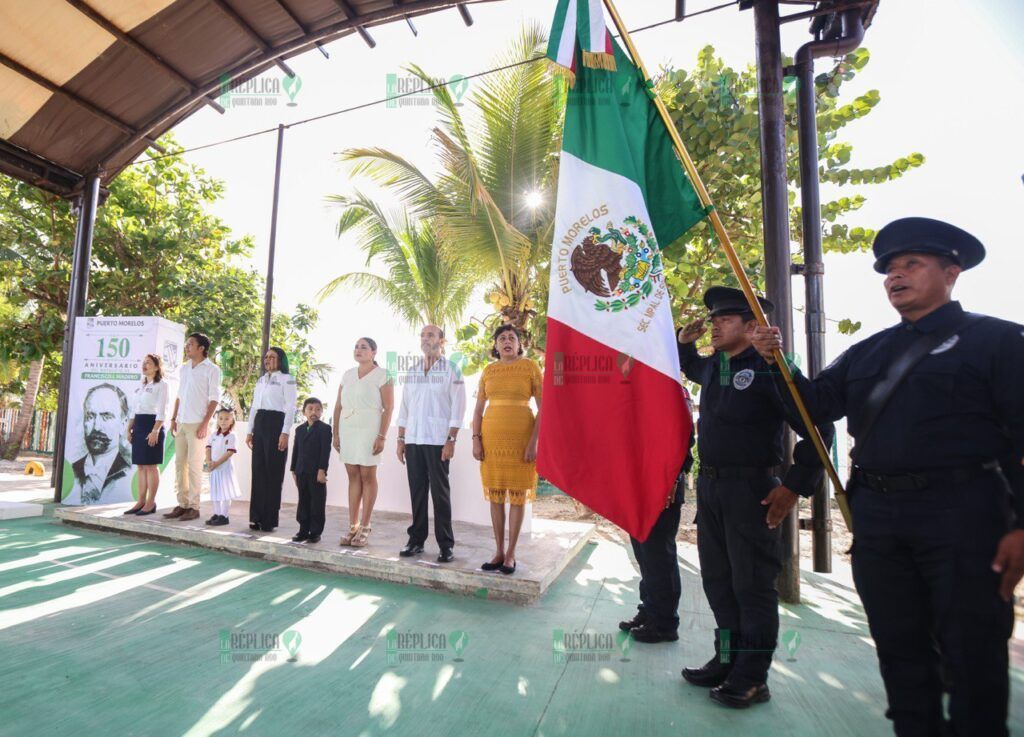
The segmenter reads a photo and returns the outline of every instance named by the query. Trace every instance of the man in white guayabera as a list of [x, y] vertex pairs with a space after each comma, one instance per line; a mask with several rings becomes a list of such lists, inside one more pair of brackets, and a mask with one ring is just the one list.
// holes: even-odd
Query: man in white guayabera
[[433, 502], [435, 536], [440, 550], [437, 560], [445, 563], [453, 560], [454, 536], [451, 521], [449, 463], [453, 456], [458, 431], [462, 425], [466, 403], [465, 385], [460, 370], [443, 355], [444, 333], [440, 326], [428, 325], [421, 330], [421, 347], [424, 358], [416, 360], [402, 378], [403, 388], [398, 423], [399, 427], [397, 453], [399, 461], [406, 464], [412, 505], [413, 523], [408, 529], [408, 544], [399, 552], [404, 558], [421, 554], [428, 532], [428, 492]]
[[163, 517], [185, 521], [193, 520], [199, 517], [202, 474], [209, 422], [220, 400], [221, 370], [208, 358], [210, 339], [202, 333], [192, 333], [185, 342], [186, 361], [182, 367], [178, 394], [172, 415], [171, 430], [175, 438], [175, 453], [177, 506]]

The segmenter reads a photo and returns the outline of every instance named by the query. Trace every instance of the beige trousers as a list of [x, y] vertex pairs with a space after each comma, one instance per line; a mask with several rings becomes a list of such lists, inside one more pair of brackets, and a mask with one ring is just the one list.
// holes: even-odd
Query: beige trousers
[[199, 511], [202, 486], [203, 465], [205, 460], [206, 439], [198, 439], [196, 435], [201, 423], [178, 423], [178, 431], [175, 439], [176, 489], [178, 506]]

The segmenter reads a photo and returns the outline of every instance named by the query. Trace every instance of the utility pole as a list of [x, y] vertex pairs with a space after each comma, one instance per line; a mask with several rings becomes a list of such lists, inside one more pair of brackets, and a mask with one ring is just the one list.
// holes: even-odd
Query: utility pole
[[[792, 354], [794, 342], [792, 316], [790, 240], [789, 226], [782, 59], [778, 0], [756, 0], [753, 5], [754, 14], [760, 133], [764, 254], [767, 298], [776, 305], [772, 323], [781, 329], [784, 353]], [[783, 561], [777, 584], [781, 600], [790, 603], [800, 603], [798, 513], [795, 508], [782, 522]], [[792, 464], [793, 434], [788, 429], [784, 436], [785, 466]]]
[[56, 435], [51, 483], [54, 488], [54, 502], [61, 503], [64, 478], [64, 463], [73, 354], [77, 317], [84, 316], [88, 293], [93, 234], [100, 193], [100, 175], [96, 173], [88, 177], [76, 204], [77, 226], [73, 250], [71, 277], [64, 335], [60, 382], [58, 393]]
[[[814, 79], [814, 59], [818, 57], [839, 57], [857, 48], [863, 39], [864, 29], [860, 8], [845, 10], [837, 24], [842, 30], [831, 29], [828, 38], [819, 37], [801, 47], [796, 53], [794, 65], [786, 70], [787, 74], [796, 76], [798, 81], [798, 126], [801, 208], [804, 263], [796, 272], [803, 275], [805, 282], [805, 301], [808, 377], [813, 378], [825, 367], [825, 351], [824, 270], [821, 232], [818, 141], [816, 123], [816, 103]], [[815, 492], [812, 502], [812, 516], [809, 522], [813, 540], [813, 567], [816, 572], [832, 572], [831, 515], [829, 487], [826, 479]], [[805, 520], [801, 520], [801, 528], [806, 529]]]
[[274, 285], [274, 269], [276, 250], [277, 224], [284, 136], [285, 128], [284, 124], [279, 124], [278, 130], [272, 205], [268, 260], [265, 289], [264, 311], [262, 329], [261, 351], [259, 359], [262, 374], [263, 359], [269, 349]]

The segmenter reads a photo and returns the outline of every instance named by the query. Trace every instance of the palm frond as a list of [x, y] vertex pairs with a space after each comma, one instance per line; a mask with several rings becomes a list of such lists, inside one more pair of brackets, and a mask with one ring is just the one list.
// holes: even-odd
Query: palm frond
[[411, 209], [419, 215], [429, 216], [431, 209], [441, 204], [442, 195], [426, 175], [406, 159], [385, 149], [377, 148], [354, 148], [343, 151], [340, 158], [344, 161], [355, 162], [351, 169], [352, 176], [365, 176], [394, 192]]

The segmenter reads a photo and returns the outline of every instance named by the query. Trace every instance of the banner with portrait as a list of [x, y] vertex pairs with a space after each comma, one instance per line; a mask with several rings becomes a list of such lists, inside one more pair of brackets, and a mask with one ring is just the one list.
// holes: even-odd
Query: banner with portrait
[[147, 353], [161, 357], [164, 381], [168, 384], [168, 404], [166, 412], [164, 461], [161, 467], [161, 485], [158, 501], [167, 494], [173, 495], [173, 464], [174, 446], [170, 431], [170, 418], [177, 393], [184, 346], [184, 326], [158, 317], [97, 316], [77, 318], [66, 430], [62, 501], [69, 505], [109, 504], [136, 500], [138, 492], [127, 429], [132, 414], [136, 391], [142, 381], [142, 362]]

